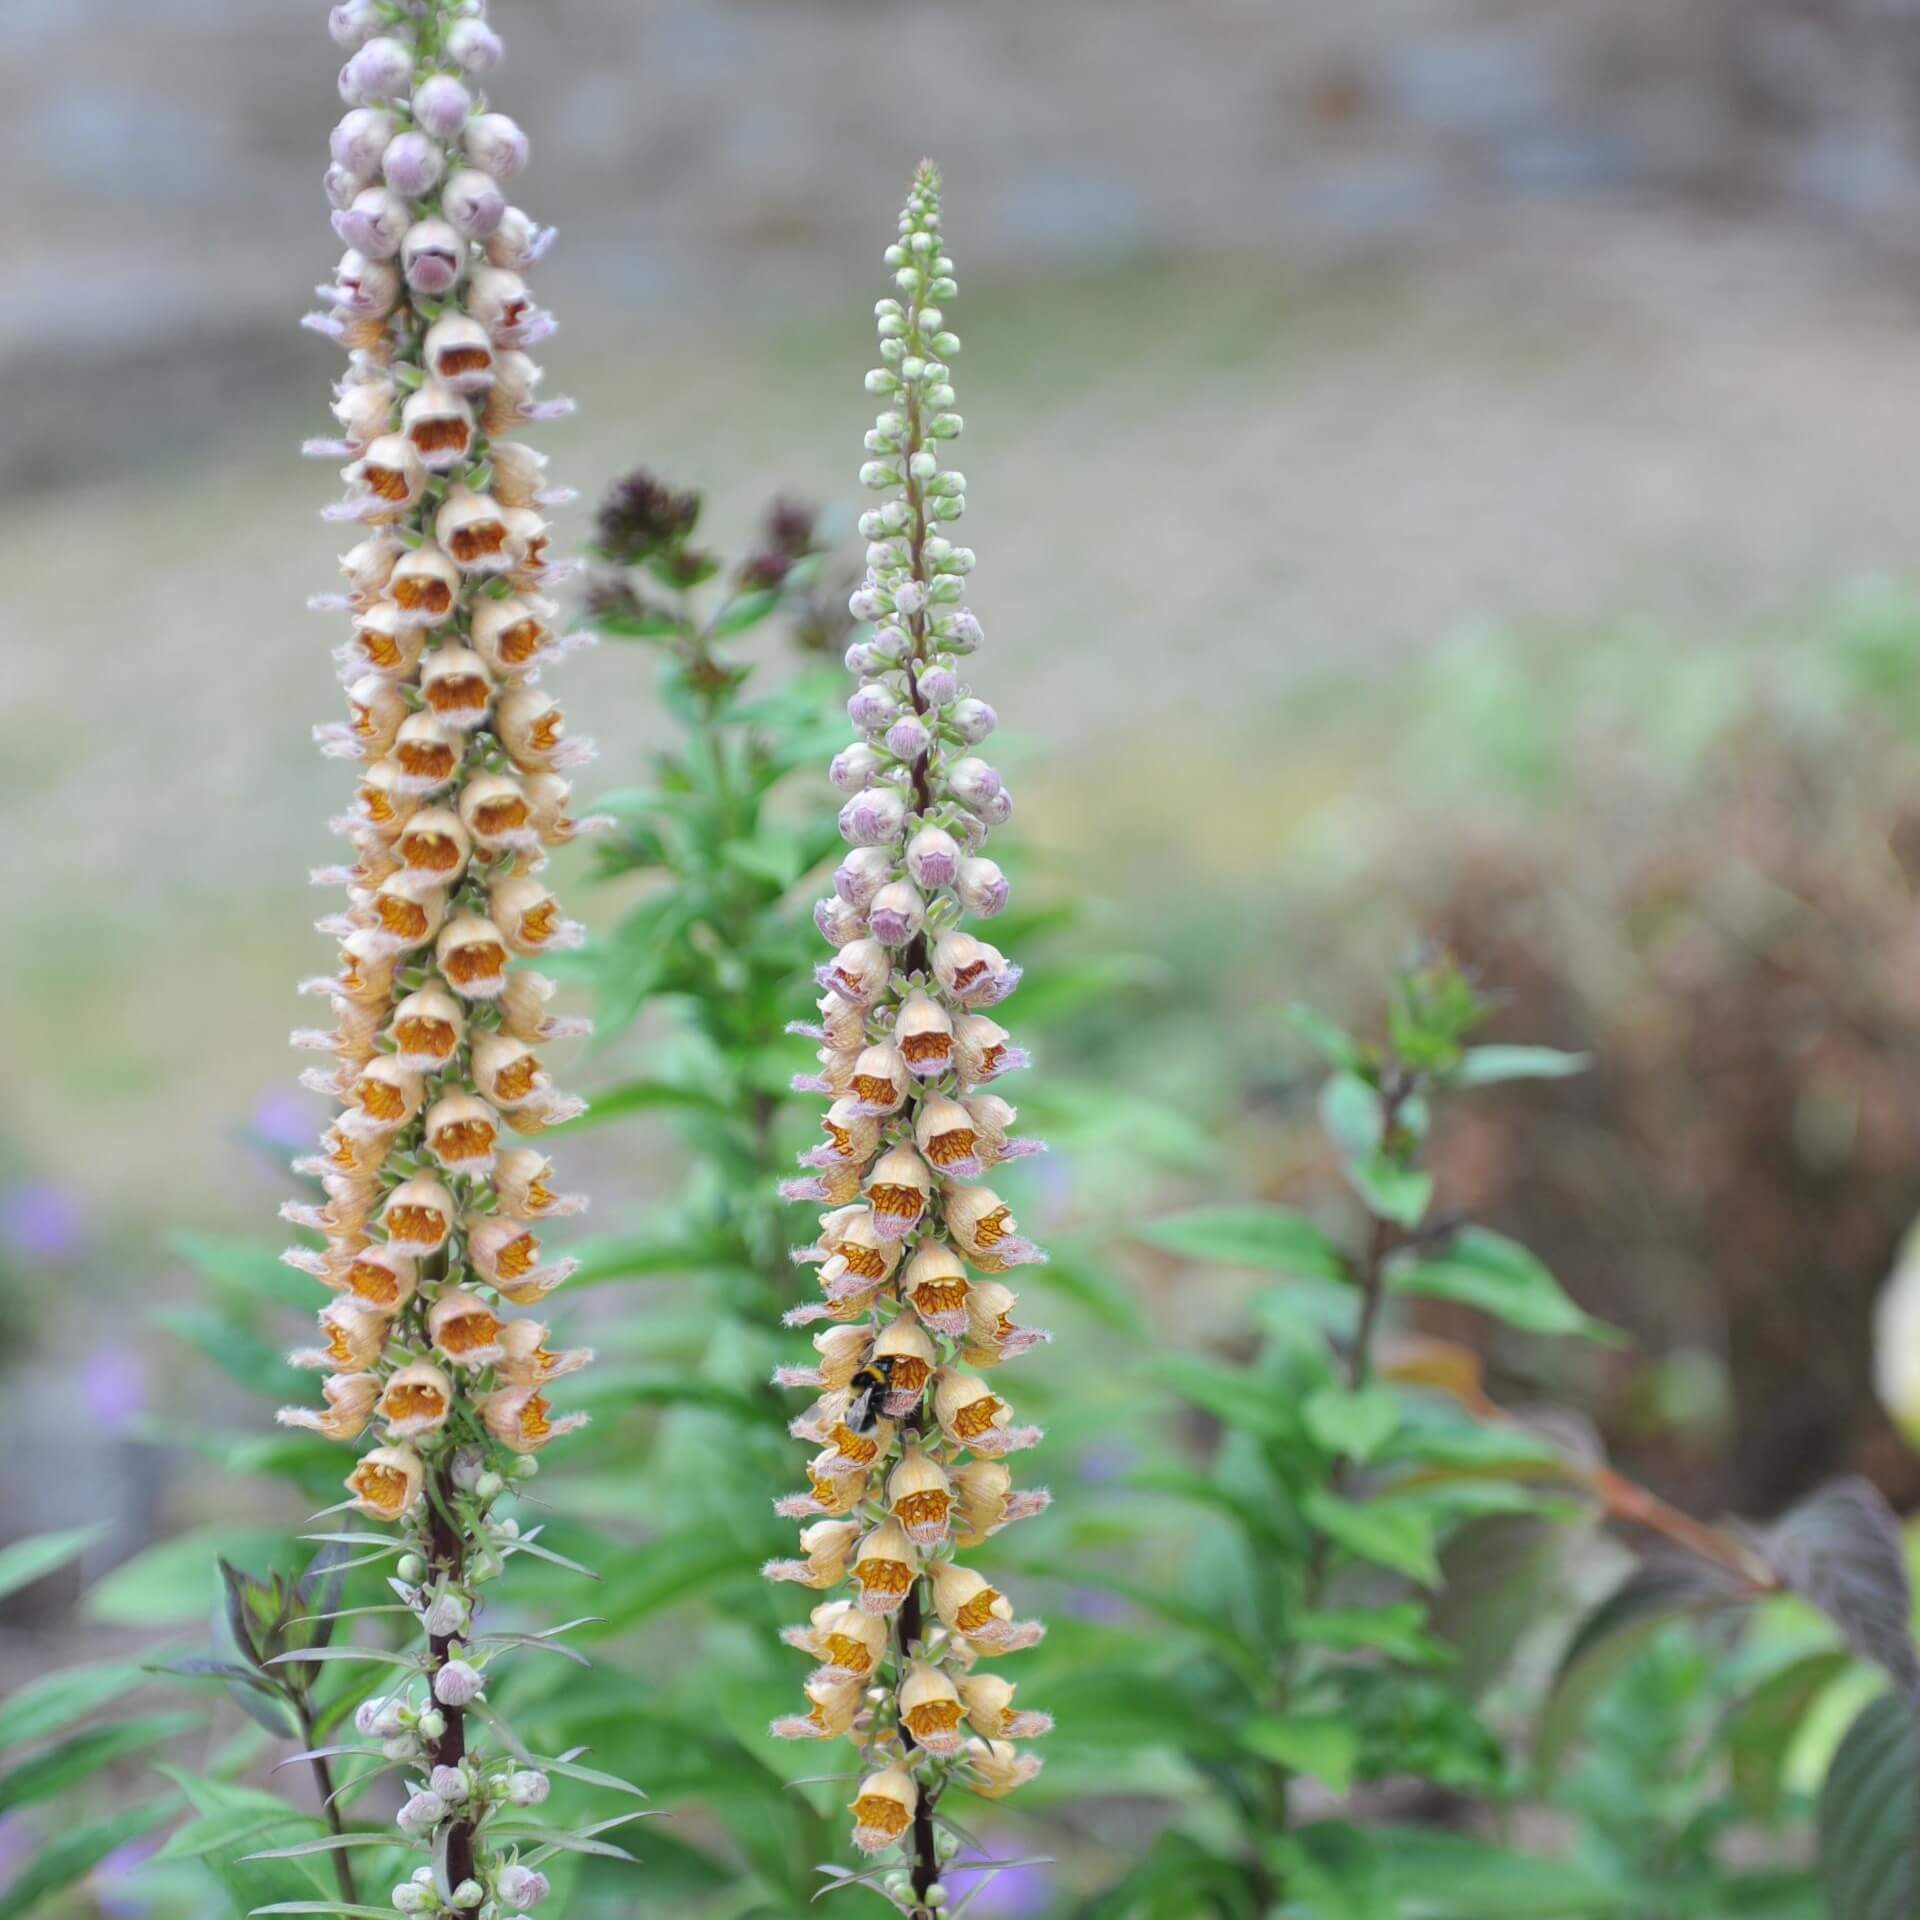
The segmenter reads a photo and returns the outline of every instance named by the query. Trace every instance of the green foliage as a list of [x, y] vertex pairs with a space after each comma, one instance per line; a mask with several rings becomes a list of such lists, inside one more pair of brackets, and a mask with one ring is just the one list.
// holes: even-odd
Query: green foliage
[[1456, 1087], [1565, 1072], [1567, 1057], [1540, 1050], [1469, 1048], [1467, 1038], [1486, 1010], [1463, 976], [1443, 964], [1401, 975], [1390, 997], [1385, 1044], [1372, 1045], [1298, 1010], [1293, 1023], [1332, 1067], [1318, 1102], [1322, 1126], [1367, 1224], [1348, 1245], [1295, 1209], [1214, 1205], [1141, 1226], [1138, 1237], [1174, 1256], [1276, 1275], [1255, 1306], [1263, 1343], [1238, 1364], [1173, 1354], [1156, 1362], [1155, 1377], [1219, 1429], [1211, 1468], [1140, 1476], [1187, 1510], [1186, 1578], [1175, 1594], [1136, 1594], [1166, 1624], [1155, 1687], [1117, 1668], [1083, 1677], [1087, 1692], [1124, 1701], [1138, 1740], [1156, 1739], [1197, 1763], [1214, 1804], [1203, 1819], [1195, 1811], [1083, 1912], [1091, 1920], [1209, 1911], [1338, 1920], [1624, 1911], [1603, 1882], [1456, 1837], [1387, 1834], [1316, 1811], [1379, 1782], [1415, 1776], [1438, 1788], [1504, 1797], [1516, 1787], [1499, 1745], [1452, 1674], [1457, 1653], [1429, 1622], [1444, 1551], [1492, 1511], [1554, 1524], [1562, 1505], [1539, 1469], [1557, 1458], [1521, 1431], [1490, 1429], [1446, 1399], [1396, 1379], [1381, 1357], [1385, 1318], [1394, 1299], [1420, 1294], [1464, 1301], [1527, 1333], [1587, 1335], [1593, 1326], [1523, 1248], [1435, 1207], [1434, 1179], [1423, 1163], [1436, 1102]]

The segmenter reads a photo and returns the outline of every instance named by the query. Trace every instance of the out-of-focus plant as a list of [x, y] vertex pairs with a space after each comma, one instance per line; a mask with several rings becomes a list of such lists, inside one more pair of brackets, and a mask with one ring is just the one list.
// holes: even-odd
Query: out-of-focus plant
[[1038, 1148], [1009, 1136], [1017, 1111], [990, 1088], [1027, 1058], [986, 1011], [1012, 994], [1022, 970], [962, 926], [1005, 907], [1009, 883], [982, 847], [1013, 806], [1000, 774], [973, 752], [997, 718], [959, 679], [982, 634], [962, 595], [975, 556], [938, 531], [965, 511], [965, 479], [938, 456], [962, 432], [947, 362], [960, 348], [942, 309], [957, 289], [941, 235], [938, 173], [923, 162], [885, 259], [900, 295], [878, 304], [881, 363], [866, 383], [882, 400], [861, 482], [886, 498], [861, 518], [869, 570], [849, 606], [874, 632], [848, 655], [860, 682], [847, 707], [858, 736], [831, 764], [846, 852], [815, 918], [836, 954], [818, 969], [820, 1072], [801, 1083], [828, 1100], [823, 1143], [802, 1157], [815, 1174], [786, 1184], [786, 1198], [827, 1207], [811, 1249], [823, 1297], [788, 1314], [788, 1325], [821, 1323], [814, 1365], [781, 1369], [780, 1382], [820, 1394], [791, 1430], [817, 1447], [805, 1492], [780, 1502], [782, 1514], [803, 1519], [802, 1558], [770, 1561], [768, 1576], [834, 1594], [785, 1637], [816, 1660], [806, 1711], [774, 1722], [783, 1737], [852, 1741], [859, 1757], [851, 1805], [858, 1848], [902, 1861], [839, 1877], [873, 1886], [913, 1920], [927, 1920], [950, 1900], [941, 1869], [967, 1839], [942, 1803], [952, 1787], [999, 1799], [1036, 1774], [1039, 1760], [1012, 1743], [1050, 1729], [1048, 1716], [1014, 1706], [1014, 1684], [979, 1663], [1032, 1646], [1044, 1631], [959, 1553], [1046, 1507], [1044, 1491], [1017, 1491], [1004, 1459], [1041, 1438], [980, 1375], [1045, 1338], [1012, 1320], [1018, 1297], [998, 1276], [1043, 1258], [981, 1175]]
[[1595, 1328], [1526, 1249], [1440, 1204], [1423, 1160], [1441, 1099], [1501, 1080], [1564, 1074], [1581, 1063], [1553, 1050], [1469, 1045], [1486, 1006], [1456, 969], [1440, 964], [1407, 972], [1395, 983], [1385, 1045], [1369, 1046], [1319, 1018], [1300, 1019], [1333, 1068], [1320, 1099], [1321, 1120], [1367, 1223], [1346, 1245], [1300, 1211], [1268, 1206], [1209, 1207], [1144, 1226], [1142, 1237], [1184, 1259], [1274, 1270], [1290, 1277], [1259, 1297], [1260, 1347], [1240, 1366], [1189, 1354], [1163, 1357], [1155, 1372], [1221, 1439], [1207, 1467], [1152, 1466], [1131, 1477], [1132, 1498], [1159, 1494], [1182, 1514], [1184, 1580], [1168, 1591], [1130, 1573], [1106, 1582], [1159, 1623], [1146, 1671], [1109, 1668], [1076, 1675], [1068, 1717], [1094, 1696], [1140, 1738], [1189, 1755], [1211, 1803], [1178, 1814], [1143, 1858], [1085, 1910], [1106, 1920], [1299, 1914], [1493, 1913], [1507, 1890], [1553, 1881], [1570, 1897], [1583, 1884], [1577, 1870], [1518, 1860], [1471, 1838], [1336, 1817], [1348, 1797], [1415, 1780], [1442, 1794], [1501, 1795], [1509, 1784], [1500, 1744], [1446, 1674], [1453, 1655], [1427, 1616], [1447, 1548], [1483, 1517], [1552, 1514], [1562, 1502], [1553, 1447], [1518, 1425], [1490, 1426], [1395, 1360], [1385, 1338], [1391, 1306], [1416, 1297], [1465, 1301], [1535, 1335], [1589, 1335]]

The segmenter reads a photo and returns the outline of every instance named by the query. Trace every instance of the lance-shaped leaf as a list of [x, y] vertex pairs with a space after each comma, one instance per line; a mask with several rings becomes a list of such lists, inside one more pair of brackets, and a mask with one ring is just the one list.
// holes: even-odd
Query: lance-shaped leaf
[[1920, 1905], [1920, 1742], [1911, 1708], [1896, 1695], [1886, 1695], [1866, 1706], [1845, 1735], [1822, 1786], [1818, 1811], [1821, 1876], [1832, 1920], [1910, 1920]]
[[36, 1582], [81, 1554], [105, 1531], [101, 1524], [24, 1538], [0, 1549], [0, 1599]]
[[1781, 1582], [1832, 1619], [1855, 1654], [1885, 1670], [1905, 1700], [1920, 1704], [1920, 1655], [1916, 1655], [1912, 1631], [1913, 1599], [1899, 1523], [1884, 1498], [1870, 1482], [1851, 1476], [1822, 1486], [1758, 1537], [1759, 1553]]

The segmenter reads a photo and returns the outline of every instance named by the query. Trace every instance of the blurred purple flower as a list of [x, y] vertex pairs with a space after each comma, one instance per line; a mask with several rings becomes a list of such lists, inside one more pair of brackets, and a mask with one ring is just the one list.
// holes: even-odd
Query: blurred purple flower
[[84, 1238], [84, 1227], [78, 1203], [73, 1197], [47, 1183], [23, 1183], [0, 1194], [0, 1246], [26, 1260], [65, 1261], [77, 1256]]
[[1068, 1595], [1067, 1608], [1075, 1617], [1099, 1624], [1120, 1624], [1131, 1617], [1131, 1609], [1128, 1602], [1120, 1596], [1100, 1589], [1076, 1587]]
[[1082, 1450], [1079, 1461], [1081, 1481], [1088, 1485], [1102, 1485], [1121, 1479], [1139, 1464], [1141, 1456], [1138, 1447], [1121, 1438], [1091, 1444]]
[[109, 1344], [92, 1349], [81, 1364], [82, 1399], [92, 1422], [109, 1431], [121, 1432], [146, 1409], [146, 1388], [144, 1368], [136, 1351], [123, 1345]]
[[251, 1117], [251, 1128], [264, 1142], [292, 1153], [308, 1148], [320, 1128], [315, 1114], [320, 1110], [315, 1101], [290, 1087], [269, 1090], [258, 1099]]
[[133, 1883], [138, 1872], [161, 1842], [156, 1836], [129, 1842], [105, 1856], [89, 1877], [89, 1890], [101, 1914], [111, 1920], [138, 1920], [151, 1910], [152, 1900], [137, 1891]]
[[[1052, 1911], [1055, 1890], [1048, 1868], [1038, 1865], [1018, 1866], [994, 1875], [968, 1907], [968, 1914], [983, 1920], [1033, 1920]], [[964, 1874], [966, 1888], [977, 1884], [978, 1869], [969, 1865], [969, 1859], [1020, 1858], [1026, 1849], [1018, 1836], [989, 1835], [989, 1853], [957, 1856], [948, 1869], [950, 1879]]]
[[25, 1819], [17, 1815], [0, 1816], [0, 1893], [12, 1884], [20, 1869], [37, 1852], [36, 1837]]

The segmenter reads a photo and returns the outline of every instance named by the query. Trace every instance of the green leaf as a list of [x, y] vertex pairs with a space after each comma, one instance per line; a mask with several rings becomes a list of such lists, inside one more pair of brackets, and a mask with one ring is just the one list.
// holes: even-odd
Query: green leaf
[[1366, 1161], [1380, 1149], [1385, 1136], [1385, 1109], [1379, 1090], [1355, 1071], [1339, 1071], [1323, 1084], [1318, 1104], [1321, 1124], [1345, 1160], [1351, 1163]]
[[1312, 1920], [1395, 1920], [1395, 1907], [1385, 1885], [1384, 1864], [1377, 1842], [1366, 1832], [1339, 1822], [1318, 1822], [1285, 1834], [1267, 1836], [1265, 1851], [1284, 1876], [1288, 1894]]
[[1543, 1710], [1534, 1742], [1534, 1763], [1542, 1781], [1550, 1781], [1578, 1735], [1592, 1701], [1667, 1625], [1688, 1614], [1703, 1613], [1746, 1596], [1728, 1572], [1703, 1562], [1664, 1560], [1650, 1562], [1629, 1575], [1579, 1626], [1562, 1657]]
[[105, 1705], [142, 1683], [144, 1677], [138, 1668], [111, 1663], [61, 1670], [22, 1684], [0, 1707], [0, 1749], [23, 1745], [46, 1736]]
[[89, 1616], [109, 1624], [144, 1626], [197, 1622], [204, 1619], [216, 1592], [215, 1558], [221, 1555], [239, 1564], [267, 1564], [285, 1551], [286, 1537], [277, 1531], [202, 1527], [161, 1542], [121, 1564], [90, 1589], [85, 1604]]
[[1305, 1518], [1349, 1554], [1400, 1573], [1424, 1585], [1434, 1586], [1439, 1578], [1432, 1514], [1425, 1507], [1405, 1501], [1350, 1501], [1324, 1488], [1313, 1488], [1301, 1503]]
[[1452, 1084], [1461, 1087], [1481, 1087], [1510, 1081], [1572, 1077], [1586, 1071], [1591, 1064], [1590, 1055], [1537, 1046], [1485, 1045], [1467, 1049], [1459, 1065], [1449, 1077]]
[[717, 1234], [683, 1236], [613, 1236], [582, 1242], [572, 1250], [581, 1264], [570, 1286], [574, 1288], [626, 1279], [707, 1272], [737, 1263], [738, 1250], [733, 1240]]
[[1388, 1285], [1397, 1293], [1444, 1299], [1475, 1307], [1520, 1330], [1545, 1335], [1581, 1335], [1617, 1341], [1614, 1331], [1589, 1317], [1565, 1293], [1546, 1267], [1530, 1251], [1504, 1236], [1479, 1227], [1465, 1227], [1437, 1252], [1398, 1257], [1388, 1263]]
[[1348, 1163], [1346, 1171], [1356, 1191], [1372, 1213], [1409, 1230], [1418, 1226], [1428, 1211], [1434, 1190], [1434, 1176], [1419, 1168], [1404, 1165], [1384, 1153], [1376, 1153], [1367, 1159]]
[[1920, 1749], [1912, 1711], [1892, 1694], [1871, 1702], [1850, 1727], [1834, 1757], [1819, 1798], [1818, 1821], [1820, 1874], [1833, 1920], [1911, 1920], [1920, 1902]]
[[1384, 1607], [1327, 1609], [1303, 1613], [1292, 1622], [1293, 1637], [1300, 1642], [1338, 1652], [1378, 1652], [1407, 1665], [1438, 1667], [1449, 1665], [1455, 1657], [1453, 1651], [1424, 1630], [1424, 1608], [1418, 1603], [1400, 1603]]
[[169, 1797], [146, 1802], [83, 1826], [64, 1828], [22, 1868], [6, 1888], [8, 1913], [20, 1920], [41, 1900], [77, 1882], [125, 1844], [151, 1831], [171, 1816], [178, 1802]]
[[1396, 1904], [1394, 1910], [1426, 1920], [1601, 1920], [1601, 1916], [1651, 1913], [1645, 1890], [1605, 1877], [1584, 1866], [1528, 1853], [1508, 1852], [1468, 1836], [1433, 1831], [1385, 1829], [1376, 1835], [1385, 1859], [1386, 1883]]
[[147, 1747], [158, 1746], [200, 1726], [200, 1717], [191, 1713], [147, 1716], [85, 1730], [0, 1775], [0, 1815], [54, 1796], [122, 1758]]
[[1171, 1354], [1154, 1365], [1153, 1374], [1184, 1399], [1221, 1419], [1230, 1427], [1271, 1438], [1284, 1438], [1297, 1430], [1293, 1411], [1274, 1383], [1264, 1382], [1250, 1373], [1188, 1354]]
[[250, 1305], [264, 1300], [310, 1310], [315, 1296], [314, 1281], [283, 1264], [277, 1248], [254, 1240], [190, 1233], [178, 1233], [167, 1236], [170, 1249], [190, 1262], [225, 1299]]
[[1836, 1650], [1807, 1655], [1769, 1677], [1728, 1719], [1722, 1732], [1735, 1795], [1752, 1818], [1771, 1824], [1778, 1818], [1784, 1796], [1785, 1774], [1797, 1732], [1822, 1694], [1852, 1668], [1851, 1656]]
[[1324, 1231], [1298, 1211], [1280, 1206], [1244, 1205], [1202, 1208], [1144, 1224], [1134, 1229], [1138, 1237], [1166, 1250], [1192, 1258], [1276, 1271], [1308, 1279], [1349, 1280], [1352, 1276], [1346, 1258]]
[[762, 589], [738, 594], [720, 609], [708, 628], [709, 638], [723, 639], [753, 627], [777, 609], [782, 597], [780, 589]]
[[1117, 1332], [1145, 1338], [1148, 1326], [1129, 1288], [1109, 1271], [1096, 1250], [1055, 1243], [1046, 1264], [1033, 1268], [1029, 1284], [1049, 1290], [1080, 1306], [1099, 1322]]
[[102, 1536], [105, 1524], [97, 1523], [88, 1526], [24, 1538], [0, 1549], [0, 1598], [30, 1586], [81, 1554]]
[[609, 1561], [604, 1568], [609, 1599], [603, 1609], [610, 1627], [623, 1628], [726, 1582], [753, 1574], [756, 1562], [753, 1550], [735, 1538], [703, 1528], [663, 1537]]
[[1377, 1384], [1355, 1391], [1337, 1387], [1323, 1388], [1308, 1397], [1301, 1409], [1309, 1433], [1328, 1453], [1365, 1463], [1392, 1437], [1401, 1422], [1400, 1398], [1391, 1388]]
[[1331, 1716], [1263, 1715], [1244, 1723], [1240, 1734], [1246, 1749], [1284, 1768], [1311, 1776], [1339, 1797], [1350, 1791], [1359, 1749], [1358, 1735], [1348, 1722]]
[[1352, 1036], [1310, 1006], [1295, 1002], [1286, 1008], [1283, 1017], [1290, 1026], [1316, 1048], [1329, 1063], [1338, 1069], [1359, 1072], [1371, 1065], [1369, 1050]]

